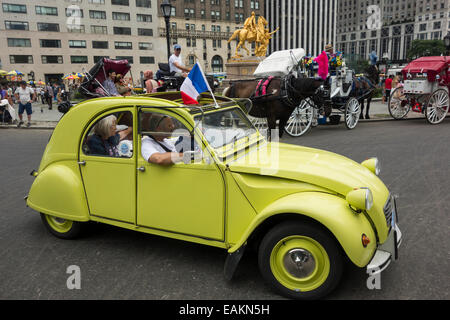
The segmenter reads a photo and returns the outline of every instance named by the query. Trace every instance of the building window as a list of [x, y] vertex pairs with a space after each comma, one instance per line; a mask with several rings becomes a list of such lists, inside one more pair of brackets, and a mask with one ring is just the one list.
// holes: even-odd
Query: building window
[[109, 46], [108, 41], [92, 41], [92, 47], [95, 49], [108, 49]]
[[138, 7], [151, 8], [151, 0], [136, 0], [136, 7]]
[[60, 31], [59, 26], [59, 24], [51, 23], [37, 23], [38, 32], [39, 31], [54, 32], [58, 32]]
[[141, 36], [153, 36], [153, 29], [146, 29], [138, 28], [138, 35]]
[[212, 58], [212, 62], [211, 67], [212, 65], [212, 71], [215, 73], [223, 72], [223, 59], [219, 56], [217, 55]]
[[129, 6], [129, 0], [111, 0], [111, 4], [114, 5], [118, 5]]
[[83, 18], [84, 16], [84, 14], [83, 9], [69, 8], [71, 7], [67, 8], [66, 9], [66, 17], [79, 17]]
[[89, 0], [89, 3], [92, 4], [105, 4], [105, 0]]
[[8, 13], [22, 13], [26, 14], [27, 12], [27, 10], [26, 5], [15, 4], [11, 4], [3, 3], [2, 5], [3, 9], [3, 12]]
[[86, 48], [86, 41], [84, 40], [69, 40], [69, 48]]
[[86, 56], [70, 56], [71, 60], [71, 63], [74, 64], [87, 64], [88, 62], [88, 57]]
[[22, 30], [27, 31], [29, 30], [29, 26], [28, 22], [10, 21], [5, 21], [5, 29], [10, 30]]
[[152, 15], [142, 14], [137, 14], [137, 21], [140, 22], [152, 22]]
[[108, 58], [108, 59], [111, 57], [107, 56], [95, 56], [93, 57], [94, 59], [94, 63], [96, 63], [100, 61], [100, 60], [104, 58]]
[[89, 10], [89, 15], [91, 19], [106, 19], [106, 13], [105, 11]]
[[134, 62], [133, 56], [116, 56], [116, 59], [121, 60], [126, 60], [131, 64], [135, 63]]
[[127, 27], [113, 27], [113, 33], [116, 35], [131, 35], [131, 28]]
[[33, 64], [33, 56], [31, 55], [10, 55], [10, 63], [13, 64]]
[[71, 33], [85, 33], [85, 26], [83, 25], [68, 25], [67, 28], [68, 32]]
[[439, 22], [434, 22], [433, 24], [433, 28], [434, 30], [442, 28], [441, 27], [441, 21], [437, 21]]
[[115, 41], [115, 49], [126, 50], [131, 50], [132, 48], [132, 42], [125, 42]]
[[140, 59], [140, 63], [143, 64], [154, 64], [155, 62], [155, 58], [151, 56], [141, 56]]
[[130, 21], [130, 15], [129, 13], [113, 12], [112, 13], [112, 18], [113, 20]]
[[42, 57], [41, 55], [42, 64], [63, 64], [63, 58], [62, 56], [52, 55], [43, 55]]
[[143, 42], [139, 42], [139, 50], [153, 50], [153, 46], [152, 43]]
[[7, 39], [8, 45], [8, 47], [31, 47], [31, 40], [29, 39], [13, 38], [9, 38]]
[[61, 48], [61, 40], [45, 39], [41, 39], [40, 42], [40, 47], [45, 48]]
[[57, 16], [58, 14], [57, 8], [55, 7], [35, 6], [36, 14], [39, 15], [48, 15]]
[[91, 28], [91, 33], [98, 34], [107, 34], [107, 27], [105, 26], [96, 26], [92, 25]]

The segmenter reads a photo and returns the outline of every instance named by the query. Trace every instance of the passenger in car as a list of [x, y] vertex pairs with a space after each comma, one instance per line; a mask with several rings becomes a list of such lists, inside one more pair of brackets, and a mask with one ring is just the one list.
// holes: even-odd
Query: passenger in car
[[132, 131], [132, 127], [128, 127], [127, 129], [117, 132], [116, 124], [117, 120], [116, 116], [110, 115], [100, 120], [94, 127], [94, 135], [88, 138], [87, 143], [91, 154], [98, 155], [105, 155], [115, 157], [119, 157], [119, 153], [117, 147], [120, 141], [126, 138]]
[[168, 165], [183, 161], [183, 153], [177, 152], [174, 144], [168, 139], [166, 137], [175, 130], [175, 126], [171, 117], [153, 114], [152, 116], [146, 119], [146, 126], [148, 130], [153, 132], [153, 134], [142, 138], [141, 153], [144, 159], [150, 163], [153, 163], [161, 165]]

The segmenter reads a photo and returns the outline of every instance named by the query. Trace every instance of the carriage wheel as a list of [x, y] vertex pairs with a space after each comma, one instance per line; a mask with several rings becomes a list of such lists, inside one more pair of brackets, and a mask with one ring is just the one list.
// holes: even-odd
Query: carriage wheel
[[390, 97], [388, 105], [388, 109], [390, 114], [394, 119], [399, 120], [405, 118], [409, 111], [410, 111], [410, 107], [409, 103], [406, 103], [407, 100], [403, 92], [403, 88], [401, 87], [397, 87], [392, 93]]
[[266, 117], [260, 118], [255, 117], [248, 115], [248, 117], [253, 125], [254, 125], [256, 129], [262, 133], [267, 132], [268, 128], [268, 124], [267, 119]]
[[361, 113], [361, 109], [359, 101], [355, 98], [353, 97], [349, 99], [345, 105], [345, 122], [347, 129], [354, 129], [359, 121], [359, 117]]
[[313, 102], [309, 99], [302, 100], [299, 106], [295, 108], [287, 122], [286, 127], [285, 125], [285, 130], [290, 136], [294, 137], [298, 137], [302, 135], [308, 131], [311, 126], [313, 118], [314, 112], [314, 107], [309, 103]]
[[438, 89], [431, 95], [428, 101], [426, 109], [426, 117], [427, 121], [431, 124], [437, 124], [443, 121], [447, 114], [449, 110], [449, 95], [447, 91], [443, 89]]

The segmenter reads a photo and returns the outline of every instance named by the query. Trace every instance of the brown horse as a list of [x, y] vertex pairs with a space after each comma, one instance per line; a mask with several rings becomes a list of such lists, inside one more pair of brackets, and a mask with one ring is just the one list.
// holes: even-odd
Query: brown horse
[[269, 84], [266, 89], [267, 95], [259, 98], [254, 97], [259, 79], [231, 81], [229, 86], [223, 91], [223, 95], [232, 98], [251, 98], [253, 105], [248, 115], [259, 118], [267, 118], [268, 126], [270, 130], [276, 129], [276, 123], [279, 119], [279, 137], [281, 138], [286, 124], [295, 107], [299, 105], [301, 100], [312, 96], [323, 82], [319, 80], [308, 78], [301, 78], [289, 77], [287, 81], [287, 86], [291, 103], [282, 97], [282, 82], [284, 78], [275, 77]]

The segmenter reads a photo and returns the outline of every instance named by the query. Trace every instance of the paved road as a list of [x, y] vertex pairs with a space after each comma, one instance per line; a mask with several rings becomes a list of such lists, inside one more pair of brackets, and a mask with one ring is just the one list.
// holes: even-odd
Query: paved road
[[[87, 236], [75, 241], [64, 241], [51, 236], [44, 228], [37, 213], [26, 207], [23, 200], [33, 180], [28, 172], [38, 167], [42, 153], [51, 133], [47, 130], [0, 129], [0, 204], [0, 299], [194, 299], [282, 299], [267, 288], [259, 274], [255, 254], [250, 252], [243, 260], [233, 281], [228, 284], [222, 276], [225, 252], [218, 249], [120, 229], [105, 225], [92, 225]], [[393, 193], [399, 194], [399, 214], [404, 240], [400, 250], [400, 260], [383, 273], [381, 279], [381, 290], [368, 290], [366, 286], [367, 275], [364, 270], [348, 266], [339, 288], [330, 295], [329, 299], [450, 299], [450, 284], [448, 276], [450, 244], [448, 240], [449, 230], [450, 194], [448, 184], [450, 180], [450, 118], [437, 126], [432, 126], [421, 120], [361, 123], [354, 131], [347, 131], [343, 125], [317, 127], [300, 139], [284, 138], [285, 142], [320, 148], [340, 153], [360, 162], [370, 156], [378, 156], [382, 166], [381, 177]], [[81, 268], [81, 290], [68, 290], [66, 268], [74, 264]]]

